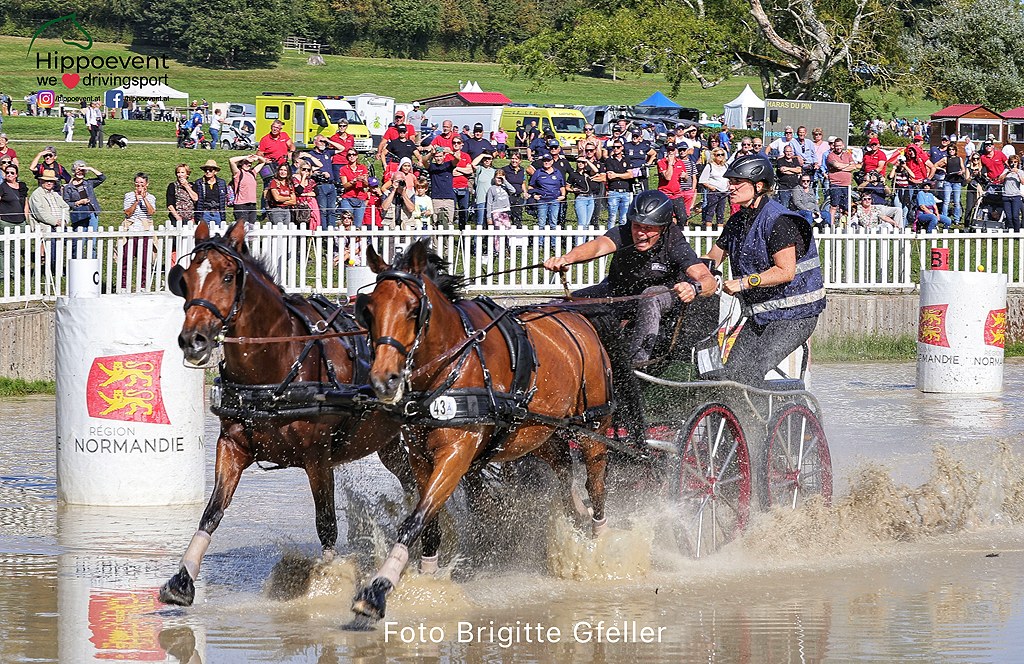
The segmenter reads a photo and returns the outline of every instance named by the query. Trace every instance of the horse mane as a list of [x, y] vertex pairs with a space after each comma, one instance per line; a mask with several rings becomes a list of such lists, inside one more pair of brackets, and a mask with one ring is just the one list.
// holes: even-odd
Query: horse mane
[[[278, 290], [286, 299], [289, 297], [271, 274], [271, 266], [268, 261], [267, 257], [256, 257], [250, 252], [247, 244], [243, 242], [239, 251], [237, 252], [248, 270], [262, 277], [267, 281], [275, 286]], [[230, 250], [234, 251], [234, 247], [228, 240], [226, 236], [217, 235], [210, 238], [208, 241], [227, 247]]]
[[[464, 279], [449, 272], [450, 266], [449, 262], [436, 253], [436, 251], [427, 247], [427, 266], [422, 275], [428, 277], [438, 288], [447, 299], [454, 303], [466, 299], [465, 288], [466, 284]], [[392, 269], [409, 271], [409, 252], [407, 251], [394, 258]]]

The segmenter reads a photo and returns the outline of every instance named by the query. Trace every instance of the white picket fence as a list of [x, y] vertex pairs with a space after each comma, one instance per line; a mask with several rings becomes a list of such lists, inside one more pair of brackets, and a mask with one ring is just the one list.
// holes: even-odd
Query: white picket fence
[[[346, 240], [372, 244], [386, 257], [420, 237], [429, 236], [440, 255], [451, 262], [453, 271], [467, 279], [470, 291], [509, 295], [553, 293], [562, 290], [560, 278], [536, 266], [548, 257], [565, 253], [574, 245], [602, 234], [604, 229], [544, 231], [529, 229], [506, 231], [446, 228], [417, 231], [385, 230], [309, 230], [265, 224], [256, 226], [247, 234], [250, 251], [264, 262], [287, 292], [341, 294], [347, 291], [343, 261], [335, 261], [340, 247]], [[162, 227], [151, 232], [129, 233], [115, 230], [46, 232], [16, 229], [0, 235], [0, 304], [54, 299], [67, 293], [68, 261], [74, 257], [93, 257], [101, 259], [101, 287], [104, 293], [146, 292], [166, 290], [166, 273], [179, 260], [186, 264], [194, 242], [192, 228]], [[946, 232], [927, 233], [844, 230], [816, 233], [826, 286], [832, 290], [894, 291], [915, 289], [915, 276], [927, 267], [932, 247], [949, 248], [950, 268], [1007, 273], [1010, 287], [1024, 287], [1024, 234], [1000, 231], [976, 233]], [[607, 259], [572, 267], [567, 277], [571, 288], [597, 284], [606, 275]], [[715, 231], [689, 230], [685, 232], [699, 255], [708, 251], [719, 234]], [[357, 259], [357, 264], [365, 264], [365, 250]]]

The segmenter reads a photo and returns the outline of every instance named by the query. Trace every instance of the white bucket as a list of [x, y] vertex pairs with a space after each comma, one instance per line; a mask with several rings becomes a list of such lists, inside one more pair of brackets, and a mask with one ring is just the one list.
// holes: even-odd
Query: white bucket
[[99, 505], [140, 506], [190, 503], [202, 501], [205, 477], [203, 371], [184, 367], [176, 340], [184, 318], [179, 299], [169, 294], [115, 295], [92, 298], [58, 298], [56, 311], [57, 467], [58, 498], [66, 503]]
[[361, 293], [369, 293], [373, 291], [373, 286], [376, 280], [376, 274], [367, 266], [346, 266], [345, 271], [345, 280], [348, 297], [352, 298]]
[[96, 258], [83, 258], [81, 259], [70, 259], [68, 267], [68, 293], [70, 298], [83, 297], [99, 297], [101, 293], [101, 285], [100, 260]]
[[[202, 621], [159, 613], [167, 607], [159, 602], [157, 588], [180, 568], [180, 542], [188, 539], [199, 519], [201, 508], [198, 504], [191, 509], [143, 508], [125, 508], [64, 505], [57, 512], [58, 541], [61, 553], [58, 559], [57, 598], [58, 660], [63, 664], [109, 661], [126, 662], [189, 662], [198, 654], [205, 662], [206, 636]], [[196, 588], [198, 599], [205, 595], [205, 584], [200, 578]]]
[[975, 393], [998, 392], [1002, 390], [1006, 318], [1006, 299], [1007, 279], [1005, 274], [961, 272], [932, 270], [921, 273], [921, 285], [917, 350], [917, 388], [923, 392], [944, 393]]

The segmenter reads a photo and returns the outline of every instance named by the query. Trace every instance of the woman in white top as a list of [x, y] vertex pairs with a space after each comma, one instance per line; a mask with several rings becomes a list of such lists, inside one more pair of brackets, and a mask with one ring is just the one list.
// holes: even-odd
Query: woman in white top
[[702, 218], [706, 228], [711, 229], [724, 225], [726, 205], [728, 200], [728, 181], [724, 176], [728, 166], [726, 162], [727, 152], [721, 147], [711, 150], [711, 159], [702, 170], [698, 182], [705, 194], [705, 201], [702, 213]]
[[[135, 176], [133, 190], [125, 194], [123, 205], [125, 219], [121, 226], [121, 231], [151, 231], [154, 227], [153, 221], [156, 208], [156, 200], [154, 195], [148, 192], [148, 175], [139, 171]], [[149, 262], [150, 237], [135, 237], [122, 240], [120, 249], [121, 257], [121, 289], [127, 289], [133, 265], [137, 266], [136, 282], [142, 290], [146, 290]]]

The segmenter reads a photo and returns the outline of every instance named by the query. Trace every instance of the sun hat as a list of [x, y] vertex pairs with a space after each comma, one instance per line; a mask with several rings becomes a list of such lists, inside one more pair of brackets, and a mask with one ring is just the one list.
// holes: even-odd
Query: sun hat
[[202, 165], [201, 170], [212, 169], [219, 171], [220, 167], [214, 159], [209, 159]]

